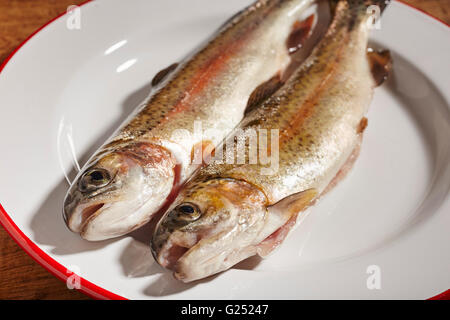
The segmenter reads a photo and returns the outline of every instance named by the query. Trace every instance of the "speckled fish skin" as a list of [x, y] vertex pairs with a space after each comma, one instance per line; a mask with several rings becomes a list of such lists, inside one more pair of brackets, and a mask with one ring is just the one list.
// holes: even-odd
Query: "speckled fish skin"
[[[200, 165], [190, 163], [193, 148], [204, 143], [215, 147], [241, 120], [250, 94], [258, 86], [286, 68], [290, 61], [286, 40], [293, 24], [298, 18], [304, 8], [311, 4], [313, 0], [260, 0], [241, 12], [224, 25], [209, 42], [181, 64], [171, 66], [172, 72], [156, 86], [147, 101], [131, 115], [117, 132], [92, 158], [77, 177], [66, 196], [63, 215], [69, 228], [88, 240], [102, 240], [123, 235], [146, 223], [164, 206], [175, 190]], [[201, 121], [203, 137], [193, 136], [195, 121]], [[166, 72], [161, 72], [155, 80], [162, 78]]]
[[230, 136], [234, 143], [245, 138], [244, 132], [249, 129], [279, 130], [279, 171], [270, 175], [261, 174], [262, 164], [223, 164], [214, 162], [201, 169], [189, 180], [157, 227], [152, 242], [153, 255], [161, 265], [174, 270], [175, 277], [185, 282], [197, 280], [227, 269], [245, 258], [256, 254], [265, 257], [282, 242], [295, 223], [298, 213], [314, 202], [333, 180], [357, 147], [361, 138], [361, 125], [368, 109], [375, 85], [366, 54], [369, 30], [366, 12], [368, 5], [377, 4], [384, 10], [384, 1], [331, 1], [334, 9], [333, 17], [327, 32], [308, 58], [295, 72], [278, 92], [244, 118], [235, 134]]

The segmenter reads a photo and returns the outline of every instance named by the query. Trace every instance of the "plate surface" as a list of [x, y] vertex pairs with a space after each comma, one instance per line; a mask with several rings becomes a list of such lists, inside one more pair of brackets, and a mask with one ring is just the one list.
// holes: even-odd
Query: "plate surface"
[[[383, 16], [380, 30], [373, 30], [373, 45], [390, 49], [394, 57], [394, 74], [387, 84], [377, 90], [369, 114], [369, 126], [366, 132], [361, 155], [350, 175], [317, 205], [306, 212], [301, 222], [279, 250], [266, 260], [251, 259], [222, 274], [195, 284], [181, 284], [155, 263], [147, 245], [148, 237], [145, 227], [129, 236], [99, 243], [88, 243], [66, 229], [61, 214], [62, 201], [68, 186], [64, 175], [73, 178], [72, 152], [82, 164], [149, 93], [151, 77], [161, 69], [181, 59], [203, 41], [231, 15], [249, 4], [250, 0], [210, 1], [204, 0], [134, 1], [105, 0], [88, 3], [81, 7], [81, 29], [67, 29], [68, 15], [59, 18], [31, 38], [6, 64], [0, 75], [0, 181], [1, 222], [21, 246], [42, 264], [64, 280], [75, 271], [80, 277], [84, 292], [99, 298], [192, 299], [412, 298], [426, 299], [450, 288], [450, 83], [449, 72], [450, 32], [448, 27], [398, 2], [392, 3]], [[381, 289], [368, 289], [372, 269], [380, 274]]]

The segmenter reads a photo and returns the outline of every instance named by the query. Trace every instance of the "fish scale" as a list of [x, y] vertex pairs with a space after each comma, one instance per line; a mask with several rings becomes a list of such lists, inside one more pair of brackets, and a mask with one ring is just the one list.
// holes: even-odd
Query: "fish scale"
[[[164, 137], [169, 138], [174, 127], [179, 128], [189, 127], [193, 118], [210, 121], [208, 112], [211, 100], [216, 98], [215, 94], [205, 89], [201, 97], [190, 93], [200, 91], [206, 80], [212, 81], [207, 84], [212, 89], [224, 80], [214, 78], [207, 73], [214, 73], [213, 67], [217, 65], [217, 69], [225, 67], [225, 63], [228, 64], [223, 76], [231, 79], [230, 75], [234, 76], [236, 71], [231, 69], [236, 68], [240, 71], [245, 71], [241, 66], [244, 59], [236, 55], [232, 56], [233, 61], [228, 57], [244, 46], [251, 36], [255, 36], [254, 32], [274, 9], [283, 2], [296, 2], [294, 1], [273, 0], [269, 1], [259, 1], [254, 5], [245, 10], [224, 27], [212, 41], [196, 54], [193, 59], [180, 66], [172, 77], [152, 96], [133, 120], [123, 128], [115, 140], [119, 140], [124, 136], [131, 139], [150, 139], [154, 137], [160, 138]], [[202, 118], [198, 113], [203, 110], [205, 113]], [[226, 95], [226, 92], [221, 91], [220, 95]], [[165, 127], [162, 123], [166, 123], [169, 128]], [[181, 108], [185, 108], [181, 114]]]
[[[260, 187], [269, 198], [269, 202], [273, 203], [293, 193], [315, 187], [321, 192], [337, 172], [341, 164], [350, 154], [358, 138], [357, 128], [361, 120], [367, 112], [371, 97], [371, 91], [375, 84], [369, 71], [365, 55], [367, 43], [367, 32], [358, 29], [359, 24], [354, 21], [364, 19], [367, 7], [365, 1], [359, 1], [360, 5], [354, 5], [351, 10], [343, 8], [349, 5], [345, 2], [340, 2], [337, 15], [324, 38], [303, 65], [278, 92], [245, 118], [238, 129], [255, 129], [279, 130], [279, 171], [273, 175], [260, 175], [261, 165], [256, 164], [212, 164], [200, 172], [199, 180], [209, 180], [214, 176], [241, 179]], [[355, 64], [362, 77], [355, 78]], [[366, 100], [363, 104], [346, 102]], [[248, 159], [248, 149], [246, 149], [246, 159]], [[321, 177], [327, 177], [320, 182]], [[287, 185], [286, 178], [290, 181]]]
[[[155, 86], [150, 95], [99, 150], [94, 154], [76, 178], [66, 197], [64, 207], [64, 218], [70, 229], [88, 240], [103, 240], [125, 234], [145, 224], [174, 199], [178, 187], [203, 163], [191, 162], [197, 148], [216, 147], [241, 120], [252, 92], [263, 83], [284, 71], [291, 61], [286, 42], [293, 26], [301, 17], [302, 13], [314, 0], [259, 0], [224, 24], [216, 34], [199, 49], [180, 63], [174, 64], [158, 73], [152, 82]], [[201, 125], [201, 135], [195, 133], [197, 124]]]

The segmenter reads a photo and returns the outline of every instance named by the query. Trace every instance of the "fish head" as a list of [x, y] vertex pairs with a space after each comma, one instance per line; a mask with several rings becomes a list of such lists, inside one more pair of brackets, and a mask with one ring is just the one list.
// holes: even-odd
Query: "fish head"
[[63, 214], [67, 226], [73, 231], [78, 233], [87, 240], [95, 241], [107, 239], [125, 234], [148, 222], [151, 218], [164, 204], [173, 187], [176, 175], [176, 161], [168, 150], [156, 144], [148, 143], [133, 143], [122, 147], [106, 149], [91, 160], [75, 179], [68, 192], [64, 201]]
[[203, 182], [190, 187], [188, 183], [182, 190], [169, 210], [159, 222], [153, 235], [152, 246], [153, 255], [160, 265], [173, 270], [176, 278], [185, 282], [197, 280], [227, 269], [236, 263], [256, 253], [254, 244], [258, 242], [259, 235], [264, 225], [266, 213], [266, 197], [262, 191], [247, 182], [231, 179], [214, 179], [207, 182]]

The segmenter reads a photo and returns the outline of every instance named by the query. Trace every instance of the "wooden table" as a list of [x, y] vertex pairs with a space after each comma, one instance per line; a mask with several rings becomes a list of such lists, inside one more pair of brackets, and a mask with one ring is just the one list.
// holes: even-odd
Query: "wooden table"
[[[85, 295], [74, 290], [68, 290], [65, 284], [53, 276], [28, 256], [8, 235], [0, 226], [0, 299], [88, 299]], [[0, 0], [0, 63], [32, 32], [59, 14], [66, 11], [67, 6], [84, 2], [84, 0]], [[409, 3], [437, 17], [450, 24], [450, 0], [405, 0]]]

